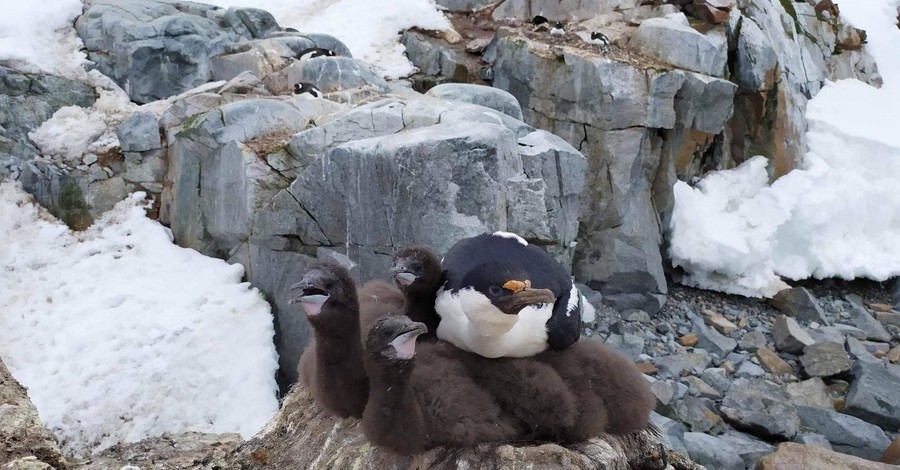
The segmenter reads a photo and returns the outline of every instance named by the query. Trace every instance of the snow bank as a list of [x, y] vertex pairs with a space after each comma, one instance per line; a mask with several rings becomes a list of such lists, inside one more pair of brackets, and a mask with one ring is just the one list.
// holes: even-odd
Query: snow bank
[[346, 44], [354, 56], [380, 68], [386, 78], [390, 79], [408, 76], [416, 71], [404, 54], [405, 49], [399, 42], [399, 32], [416, 26], [428, 30], [445, 30], [451, 28], [451, 24], [437, 8], [433, 0], [205, 0], [205, 3], [226, 7], [239, 6], [261, 8], [272, 13], [282, 27], [292, 27], [305, 32], [325, 33], [335, 36]]
[[82, 12], [82, 2], [78, 0], [42, 0], [38, 1], [13, 1], [3, 2], [0, 18], [0, 62], [8, 61], [17, 69], [34, 73], [45, 73], [73, 78], [78, 78], [86, 75], [82, 66], [86, 61], [86, 55], [79, 51], [83, 45], [73, 26], [75, 20]]
[[139, 193], [120, 203], [86, 232], [73, 233], [39, 207], [16, 184], [0, 182], [0, 355], [15, 377], [27, 387], [44, 423], [56, 433], [66, 451], [82, 454], [100, 450], [118, 442], [130, 442], [172, 431], [237, 432], [249, 438], [277, 411], [275, 374], [277, 359], [272, 340], [274, 332], [270, 308], [257, 291], [241, 281], [243, 269], [172, 244], [170, 231], [145, 217]]
[[900, 274], [900, 121], [895, 113], [900, 107], [900, 31], [895, 23], [898, 0], [852, 0], [839, 4], [843, 18], [849, 23], [868, 32], [867, 50], [875, 59], [885, 83], [880, 90], [853, 79], [830, 83], [809, 103], [806, 111], [808, 150], [801, 167], [768, 186], [764, 157], [755, 157], [734, 170], [712, 173], [693, 188], [682, 182], [675, 185], [675, 206], [672, 221], [671, 253], [674, 265], [686, 268], [685, 284], [749, 296], [771, 296], [785, 286], [779, 277], [794, 279], [836, 277], [848, 279], [860, 277], [882, 280]]

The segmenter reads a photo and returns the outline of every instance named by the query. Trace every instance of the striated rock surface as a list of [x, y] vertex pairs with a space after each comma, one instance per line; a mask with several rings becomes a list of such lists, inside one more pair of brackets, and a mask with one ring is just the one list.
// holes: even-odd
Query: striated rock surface
[[795, 443], [784, 443], [779, 445], [775, 452], [761, 459], [757, 465], [756, 470], [790, 470], [802, 468], [812, 468], [824, 470], [889, 470], [897, 467], [852, 456], [831, 451], [815, 445], [806, 445]]

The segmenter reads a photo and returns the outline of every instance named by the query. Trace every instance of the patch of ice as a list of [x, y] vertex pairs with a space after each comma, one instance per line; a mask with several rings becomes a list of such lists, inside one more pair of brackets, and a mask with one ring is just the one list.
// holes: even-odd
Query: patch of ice
[[73, 233], [32, 201], [16, 183], [0, 183], [0, 355], [14, 376], [27, 388], [43, 422], [56, 434], [65, 450], [79, 455], [97, 451], [120, 442], [132, 442], [169, 432], [240, 432], [246, 439], [262, 427], [278, 408], [274, 375], [277, 367], [271, 309], [258, 292], [242, 280], [243, 268], [173, 245], [171, 231], [145, 216], [140, 192], [123, 201], [84, 232]]

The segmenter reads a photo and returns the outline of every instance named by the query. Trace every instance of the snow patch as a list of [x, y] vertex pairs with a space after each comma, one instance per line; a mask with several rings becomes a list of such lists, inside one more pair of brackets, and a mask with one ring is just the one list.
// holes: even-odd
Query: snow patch
[[839, 2], [843, 19], [868, 33], [867, 51], [874, 57], [885, 84], [879, 89], [853, 79], [829, 83], [807, 104], [808, 150], [800, 167], [767, 186], [766, 161], [763, 157], [752, 158], [736, 169], [711, 173], [693, 188], [682, 182], [675, 184], [675, 204], [672, 220], [671, 254], [674, 265], [685, 267], [685, 284], [749, 296], [771, 296], [785, 286], [780, 277], [795, 279], [837, 277], [848, 279], [859, 277], [883, 280], [900, 274], [900, 167], [900, 122], [894, 113], [900, 106], [900, 32], [896, 24], [897, 0], [850, 0]]
[[413, 27], [437, 31], [452, 29], [450, 22], [438, 9], [433, 0], [207, 0], [206, 3], [224, 7], [251, 7], [264, 9], [273, 14], [282, 27], [292, 27], [304, 32], [331, 34], [346, 44], [355, 58], [361, 59], [379, 68], [385, 78], [392, 79], [409, 76], [417, 71], [405, 56], [405, 47], [399, 43], [400, 32]]
[[278, 408], [275, 378], [277, 357], [272, 340], [274, 333], [270, 308], [258, 292], [242, 280], [243, 268], [173, 245], [171, 231], [145, 217], [141, 192], [128, 197], [86, 231], [75, 234], [37, 205], [16, 183], [0, 182], [0, 355], [14, 376], [27, 388], [44, 424], [54, 432], [67, 452], [82, 456], [121, 442], [132, 442], [169, 432], [237, 432], [247, 439], [260, 429]]
[[14, 68], [30, 73], [45, 73], [69, 78], [80, 79], [86, 75], [83, 65], [87, 62], [85, 54], [80, 51], [83, 45], [74, 28], [74, 21], [82, 12], [82, 0], [41, 0], [39, 1], [13, 1], [3, 2], [0, 18], [0, 63], [7, 62]]

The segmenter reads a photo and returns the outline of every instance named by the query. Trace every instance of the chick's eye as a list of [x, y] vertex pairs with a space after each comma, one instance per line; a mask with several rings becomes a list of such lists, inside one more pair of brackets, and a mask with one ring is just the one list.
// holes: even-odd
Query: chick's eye
[[493, 285], [489, 287], [488, 292], [492, 297], [498, 297], [502, 295], [503, 294], [503, 290], [500, 286]]

